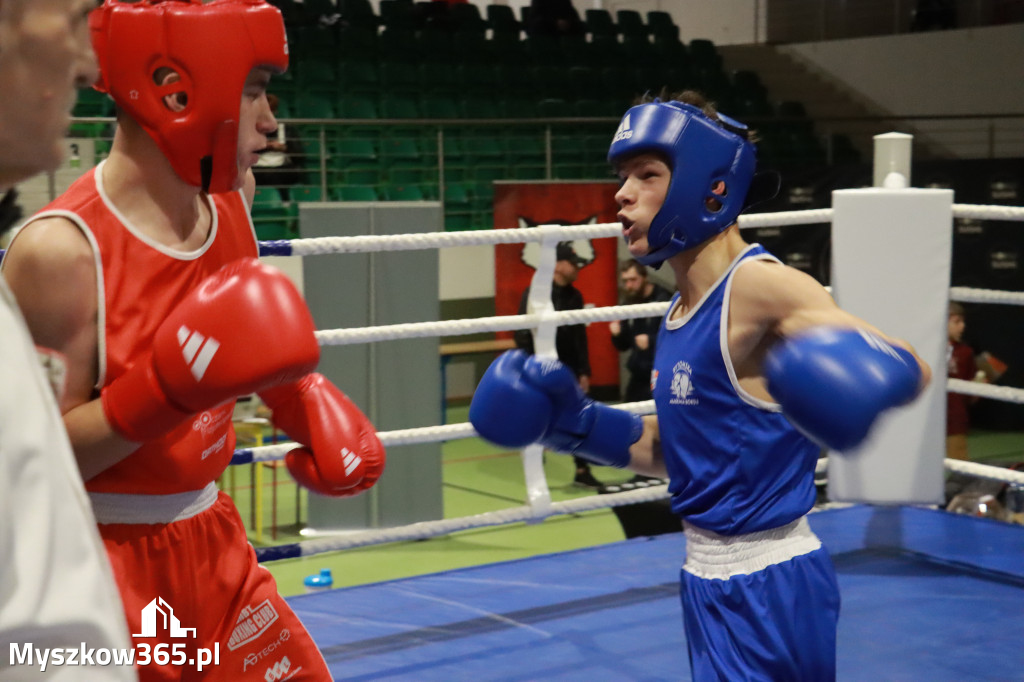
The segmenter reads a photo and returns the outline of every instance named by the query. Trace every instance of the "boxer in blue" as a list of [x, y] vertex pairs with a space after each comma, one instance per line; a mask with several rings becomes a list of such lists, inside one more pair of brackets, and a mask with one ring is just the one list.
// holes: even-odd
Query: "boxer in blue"
[[656, 415], [641, 418], [590, 400], [580, 392], [571, 372], [554, 359], [507, 352], [487, 370], [473, 398], [469, 418], [482, 437], [509, 448], [535, 442], [603, 464], [669, 478], [673, 511], [683, 519], [688, 555], [681, 572], [682, 605], [693, 679], [826, 682], [835, 678], [836, 629], [840, 600], [832, 561], [804, 519], [815, 500], [813, 473], [822, 446], [841, 452], [862, 443], [879, 414], [913, 400], [930, 380], [931, 371], [907, 343], [890, 337], [838, 307], [823, 287], [810, 277], [782, 264], [758, 245], [745, 243], [735, 221], [747, 205], [756, 165], [755, 147], [745, 126], [715, 111], [697, 93], [684, 92], [675, 101], [643, 103], [625, 113], [607, 155], [623, 183], [615, 196], [630, 255], [648, 265], [670, 264], [678, 289], [660, 328], [652, 378]]

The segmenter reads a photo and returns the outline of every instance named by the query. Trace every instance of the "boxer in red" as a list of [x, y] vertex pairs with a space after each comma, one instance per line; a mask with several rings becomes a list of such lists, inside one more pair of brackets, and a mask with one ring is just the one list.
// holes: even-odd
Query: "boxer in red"
[[269, 78], [288, 67], [287, 45], [281, 13], [263, 0], [144, 0], [132, 3], [108, 0], [89, 17], [100, 73], [96, 88], [109, 94], [120, 108], [111, 155], [28, 223], [15, 239], [4, 262], [4, 274], [24, 311], [36, 344], [65, 355], [68, 384], [60, 407], [123, 598], [141, 680], [264, 680], [272, 669], [276, 679], [327, 680], [331, 677], [313, 641], [281, 597], [269, 572], [259, 567], [234, 504], [213, 483], [231, 460], [235, 442], [231, 419], [235, 397], [258, 392], [272, 410], [274, 422], [300, 443], [285, 459], [297, 481], [322, 495], [351, 495], [371, 487], [383, 472], [385, 454], [371, 423], [335, 386], [314, 371], [320, 357], [312, 319], [297, 290], [283, 274], [258, 262], [256, 238], [248, 210], [256, 188], [251, 170], [276, 124], [265, 95]]

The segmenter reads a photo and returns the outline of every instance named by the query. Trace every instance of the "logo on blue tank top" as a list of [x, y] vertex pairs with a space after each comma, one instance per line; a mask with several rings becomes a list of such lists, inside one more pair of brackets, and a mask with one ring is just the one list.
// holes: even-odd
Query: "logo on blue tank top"
[[695, 389], [692, 379], [692, 368], [686, 361], [679, 361], [674, 365], [672, 380], [670, 388], [672, 397], [669, 404], [686, 405], [694, 405], [699, 403], [699, 400], [693, 396]]

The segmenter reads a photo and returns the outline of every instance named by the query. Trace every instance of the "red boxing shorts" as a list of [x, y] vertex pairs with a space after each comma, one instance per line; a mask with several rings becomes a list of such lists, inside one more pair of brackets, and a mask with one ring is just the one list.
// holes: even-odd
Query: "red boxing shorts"
[[[271, 573], [259, 565], [232, 499], [210, 485], [206, 490], [188, 494], [196, 498], [183, 513], [172, 514], [170, 523], [151, 523], [152, 513], [140, 508], [144, 522], [104, 523], [125, 516], [124, 509], [151, 498], [154, 505], [178, 496], [93, 495], [99, 526], [123, 600], [135, 654], [135, 664], [142, 682], [181, 680], [226, 681], [255, 680], [326, 681], [332, 679], [322, 656], [301, 622], [279, 594]], [[119, 498], [113, 515], [104, 508], [104, 502]]]

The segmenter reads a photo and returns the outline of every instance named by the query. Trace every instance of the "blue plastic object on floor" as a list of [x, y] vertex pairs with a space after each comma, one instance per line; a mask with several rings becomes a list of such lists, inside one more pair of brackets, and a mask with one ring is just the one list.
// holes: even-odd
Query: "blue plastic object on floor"
[[307, 592], [314, 592], [325, 591], [331, 589], [333, 585], [333, 579], [331, 569], [325, 568], [318, 573], [308, 576], [304, 580], [304, 584]]

